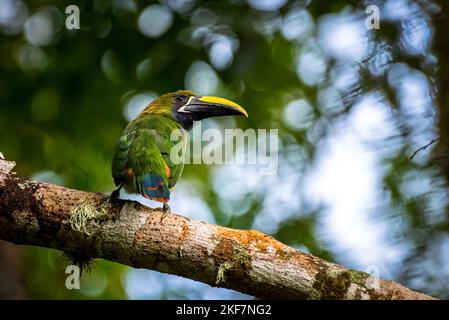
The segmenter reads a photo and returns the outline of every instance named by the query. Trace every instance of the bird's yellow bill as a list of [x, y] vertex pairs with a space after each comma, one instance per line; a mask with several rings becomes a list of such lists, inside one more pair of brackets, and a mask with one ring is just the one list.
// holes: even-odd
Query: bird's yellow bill
[[244, 110], [241, 106], [236, 103], [224, 98], [212, 96], [202, 96], [197, 99], [201, 102], [213, 104], [227, 105], [236, 109], [246, 116], [248, 118], [248, 114], [245, 109]]

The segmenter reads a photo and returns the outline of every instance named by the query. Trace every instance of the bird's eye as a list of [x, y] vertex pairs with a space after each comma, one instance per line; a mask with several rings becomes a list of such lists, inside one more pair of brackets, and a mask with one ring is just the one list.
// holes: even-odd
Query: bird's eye
[[176, 95], [174, 98], [175, 101], [178, 102], [184, 102], [186, 100], [186, 96], [182, 95]]

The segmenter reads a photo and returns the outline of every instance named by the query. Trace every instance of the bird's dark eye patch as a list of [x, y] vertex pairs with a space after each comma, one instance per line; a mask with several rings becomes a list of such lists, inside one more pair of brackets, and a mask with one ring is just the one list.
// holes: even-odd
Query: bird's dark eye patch
[[184, 95], [176, 95], [174, 98], [175, 101], [178, 102], [182, 102], [186, 101], [187, 97]]

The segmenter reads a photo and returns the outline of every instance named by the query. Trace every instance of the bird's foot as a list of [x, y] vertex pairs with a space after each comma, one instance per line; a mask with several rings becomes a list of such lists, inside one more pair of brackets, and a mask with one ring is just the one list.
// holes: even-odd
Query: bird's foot
[[160, 222], [162, 222], [165, 217], [171, 212], [171, 208], [170, 207], [167, 203], [163, 203], [162, 212], [163, 212]]
[[119, 187], [112, 191], [112, 192], [109, 197], [109, 201], [110, 203], [114, 203], [118, 202], [119, 199], [121, 186]]

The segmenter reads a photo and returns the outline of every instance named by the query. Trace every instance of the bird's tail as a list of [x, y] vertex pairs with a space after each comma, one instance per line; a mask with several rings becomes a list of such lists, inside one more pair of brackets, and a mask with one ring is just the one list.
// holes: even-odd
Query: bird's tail
[[141, 195], [149, 199], [156, 201], [165, 203], [169, 201], [170, 197], [170, 193], [169, 189], [167, 185], [167, 181], [163, 179], [160, 175], [153, 173], [147, 173], [140, 177], [136, 178], [136, 188]]

